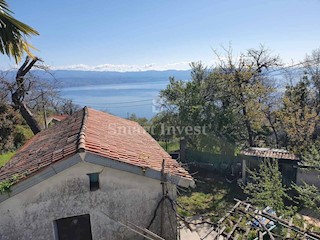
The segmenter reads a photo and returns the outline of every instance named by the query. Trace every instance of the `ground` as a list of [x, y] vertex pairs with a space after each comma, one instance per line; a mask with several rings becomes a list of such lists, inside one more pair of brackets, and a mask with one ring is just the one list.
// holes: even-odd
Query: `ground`
[[[193, 223], [201, 222], [203, 220], [209, 221], [216, 224], [235, 204], [234, 198], [242, 200], [246, 200], [246, 197], [241, 189], [236, 182], [228, 183], [225, 178], [221, 173], [211, 171], [203, 169], [192, 169], [191, 167], [190, 172], [197, 172], [194, 176], [196, 180], [196, 188], [186, 190], [178, 188], [179, 192], [178, 202], [180, 206], [178, 209], [180, 215], [187, 217], [187, 219]], [[216, 233], [209, 230], [213, 228], [207, 224], [200, 225], [190, 225], [187, 227], [183, 227], [181, 234], [187, 238], [185, 239], [200, 239], [208, 233], [212, 232], [207, 239], [212, 239]], [[297, 212], [292, 219], [293, 224], [304, 229], [309, 229], [315, 232], [319, 233], [320, 229], [318, 225], [318, 221], [314, 222], [314, 219], [306, 219], [307, 216], [304, 216]], [[276, 234], [284, 236], [288, 234], [287, 230], [282, 228], [281, 226], [276, 226], [278, 227], [272, 231]], [[252, 231], [252, 238], [250, 237], [251, 231], [249, 234], [248, 239], [254, 239], [256, 235], [256, 232]], [[291, 232], [290, 237], [294, 237], [294, 232]], [[188, 228], [191, 227], [193, 231], [191, 233]], [[201, 215], [206, 217], [196, 217]], [[226, 230], [228, 233], [229, 229]]]
[[[179, 194], [178, 201], [185, 209], [180, 208], [179, 213], [184, 216], [199, 215], [205, 215], [209, 217], [212, 222], [217, 222], [221, 217], [225, 215], [227, 210], [232, 208], [235, 203], [234, 198], [244, 200], [245, 196], [242, 190], [236, 182], [230, 183], [227, 182], [224, 176], [219, 173], [210, 173], [204, 170], [198, 169], [198, 173], [193, 176], [196, 180], [196, 188], [187, 190], [188, 191], [179, 190]], [[192, 173], [193, 169], [190, 169], [191, 174]]]

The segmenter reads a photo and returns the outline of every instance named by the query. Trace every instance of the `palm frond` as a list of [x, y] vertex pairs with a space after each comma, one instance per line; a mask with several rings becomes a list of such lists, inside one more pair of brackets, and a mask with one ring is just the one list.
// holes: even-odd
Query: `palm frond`
[[30, 57], [34, 57], [29, 49], [34, 48], [27, 42], [26, 37], [34, 35], [39, 35], [39, 33], [31, 27], [25, 24], [11, 16], [11, 12], [8, 8], [8, 6], [5, 0], [0, 0], [0, 52], [3, 54], [14, 57], [15, 61], [19, 62], [24, 52], [28, 54]]

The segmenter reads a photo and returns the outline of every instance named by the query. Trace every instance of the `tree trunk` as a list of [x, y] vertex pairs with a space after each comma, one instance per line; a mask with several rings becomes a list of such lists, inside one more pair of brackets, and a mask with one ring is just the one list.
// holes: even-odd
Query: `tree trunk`
[[240, 98], [240, 103], [242, 106], [242, 112], [245, 119], [244, 120], [245, 124], [248, 134], [248, 142], [250, 147], [252, 147], [254, 146], [253, 133], [250, 121], [248, 118], [247, 110], [245, 102], [245, 99], [242, 91], [243, 89], [240, 78], [239, 78], [237, 74], [236, 74], [235, 78], [238, 85], [239, 94]]
[[186, 162], [186, 154], [187, 142], [185, 138], [181, 138], [180, 141], [180, 161], [182, 162]]
[[41, 131], [41, 128], [38, 122], [35, 118], [33, 114], [31, 113], [29, 109], [24, 102], [20, 107], [19, 109], [20, 113], [30, 128], [34, 134], [36, 134]]
[[253, 133], [250, 122], [248, 119], [247, 114], [246, 108], [244, 105], [242, 109], [243, 110], [243, 114], [245, 118], [245, 123], [248, 134], [248, 142], [250, 147], [253, 147], [254, 145], [253, 137]]
[[16, 75], [16, 83], [17, 87], [16, 91], [12, 93], [12, 100], [15, 109], [18, 109], [21, 115], [24, 119], [34, 134], [36, 134], [41, 131], [41, 129], [40, 125], [24, 101], [25, 96], [26, 92], [24, 84], [24, 79], [25, 75], [29, 72], [34, 65], [39, 59], [37, 58], [30, 59], [28, 56], [25, 61], [19, 69]]
[[272, 123], [271, 115], [268, 113], [266, 113], [266, 117], [268, 120], [271, 128], [274, 134], [276, 142], [276, 148], [280, 147], [279, 146], [279, 139], [277, 131], [273, 122]]

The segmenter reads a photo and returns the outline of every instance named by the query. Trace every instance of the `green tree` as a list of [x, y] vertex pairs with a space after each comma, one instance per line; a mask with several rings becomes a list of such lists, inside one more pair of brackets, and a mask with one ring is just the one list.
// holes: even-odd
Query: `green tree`
[[223, 109], [228, 112], [232, 112], [236, 114], [241, 126], [244, 126], [245, 132], [241, 129], [239, 132], [239, 139], [246, 139], [246, 145], [253, 146], [259, 145], [258, 140], [260, 135], [265, 133], [263, 127], [266, 123], [266, 120], [264, 112], [266, 107], [265, 104], [274, 90], [267, 76], [267, 71], [281, 65], [279, 57], [270, 55], [269, 50], [262, 46], [257, 49], [250, 49], [243, 53], [237, 58], [233, 55], [231, 48], [225, 49], [225, 55], [221, 57], [217, 52], [216, 54], [219, 61], [218, 65], [211, 74], [212, 84], [218, 88], [218, 98], [220, 101]]
[[279, 169], [277, 160], [264, 159], [260, 165], [258, 170], [248, 170], [250, 176], [247, 185], [243, 186], [244, 193], [248, 195], [249, 200], [254, 204], [260, 207], [264, 208], [268, 206], [276, 211], [281, 214], [285, 213], [288, 209], [285, 205], [285, 200], [290, 198], [289, 197], [286, 192], [286, 188], [282, 185], [282, 177]]
[[304, 64], [304, 73], [305, 77], [311, 84], [312, 89], [315, 94], [316, 98], [317, 110], [319, 114], [320, 110], [320, 48], [319, 48], [312, 51], [311, 54], [308, 54], [305, 59]]
[[138, 123], [143, 127], [148, 127], [149, 125], [150, 124], [148, 119], [144, 117], [136, 117], [138, 116], [134, 113], [132, 113], [129, 117], [128, 119], [134, 121]]
[[[296, 198], [301, 205], [307, 208], [320, 212], [320, 192], [318, 188], [316, 186], [307, 184], [308, 183], [304, 183], [301, 185], [294, 185], [293, 188], [297, 191], [298, 195], [297, 194]], [[320, 145], [318, 141], [313, 144], [306, 150], [304, 152], [302, 155], [302, 163], [314, 169], [318, 169], [320, 175]], [[319, 175], [318, 178], [320, 177]]]
[[202, 63], [195, 63], [191, 64], [191, 79], [188, 81], [177, 80], [171, 77], [169, 84], [165, 90], [161, 91], [160, 96], [162, 100], [166, 114], [161, 113], [162, 116], [173, 116], [165, 118], [172, 121], [170, 124], [181, 128], [189, 126], [204, 126], [206, 129], [206, 134], [191, 135], [179, 135], [187, 140], [189, 146], [195, 149], [204, 151], [226, 153], [234, 154], [234, 150], [237, 145], [247, 145], [252, 146], [261, 145], [262, 136], [270, 136], [275, 130], [266, 116], [265, 112], [268, 108], [267, 104], [274, 90], [266, 76], [268, 70], [280, 65], [280, 59], [276, 56], [271, 56], [268, 50], [262, 46], [258, 49], [249, 49], [237, 59], [233, 56], [231, 49], [226, 49], [226, 54], [222, 57], [217, 54], [219, 60], [217, 66], [211, 69], [206, 68]]
[[282, 108], [278, 112], [278, 116], [280, 120], [280, 127], [285, 131], [287, 138], [287, 143], [284, 144], [298, 154], [311, 144], [312, 144], [316, 128], [317, 121], [319, 120], [316, 107], [314, 103], [314, 96], [310, 90], [310, 84], [308, 80], [302, 78], [296, 85], [292, 86], [287, 86], [285, 93], [282, 99], [283, 104]]
[[30, 50], [31, 46], [26, 39], [26, 37], [34, 35], [40, 35], [37, 31], [32, 28], [24, 23], [23, 23], [16, 19], [12, 16], [13, 12], [8, 8], [8, 3], [4, 0], [0, 0], [0, 43], [1, 41], [0, 51], [1, 53], [9, 56], [14, 58], [17, 64], [21, 59], [25, 51], [29, 56], [33, 57], [33, 56]]
[[320, 192], [318, 188], [316, 186], [307, 184], [308, 183], [304, 183], [301, 185], [294, 185], [294, 189], [296, 190], [298, 194], [296, 197], [296, 198], [302, 206], [303, 206], [309, 209], [320, 212]]
[[14, 149], [14, 134], [13, 134], [15, 127], [15, 125], [19, 123], [19, 118], [14, 110], [7, 105], [1, 102], [0, 107], [0, 144], [1, 154], [4, 154], [3, 153]]
[[213, 110], [208, 108], [210, 108], [206, 101], [205, 93], [208, 79], [209, 71], [201, 62], [191, 64], [191, 79], [188, 81], [177, 80], [173, 77], [170, 78], [170, 82], [165, 89], [160, 92], [161, 103], [163, 111], [158, 115], [155, 122], [162, 123], [170, 132], [166, 132], [166, 137], [171, 137], [185, 138], [190, 146], [191, 146], [195, 149], [199, 149], [203, 148], [200, 142], [203, 135], [201, 131], [194, 134], [189, 134], [185, 131], [190, 127], [209, 127], [212, 122], [207, 120]]
[[9, 105], [0, 101], [0, 154], [6, 153], [6, 152], [15, 150], [23, 144], [26, 140], [32, 136], [32, 134], [26, 130], [26, 127], [18, 113]]

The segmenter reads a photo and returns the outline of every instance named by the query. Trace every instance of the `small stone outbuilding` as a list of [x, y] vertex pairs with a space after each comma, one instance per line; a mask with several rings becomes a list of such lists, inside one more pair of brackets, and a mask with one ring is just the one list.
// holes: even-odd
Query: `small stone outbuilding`
[[284, 149], [262, 148], [254, 147], [253, 147], [242, 150], [240, 153], [242, 158], [242, 180], [245, 181], [246, 179], [246, 168], [253, 169], [258, 168], [261, 162], [260, 161], [266, 158], [278, 160], [279, 170], [282, 176], [282, 181], [284, 185], [289, 186], [293, 183], [297, 183], [297, 173], [298, 165], [300, 160], [298, 156]]
[[145, 239], [135, 230], [146, 229], [166, 239], [177, 239], [177, 223], [174, 204], [177, 186], [188, 187], [195, 183], [189, 173], [167, 154], [155, 140], [137, 123], [89, 108], [84, 108], [51, 127], [41, 132], [28, 141], [6, 165], [0, 169], [0, 181], [13, 184], [8, 192], [0, 195], [0, 239], [5, 240], [17, 239], [22, 240], [56, 240], [60, 240]]

